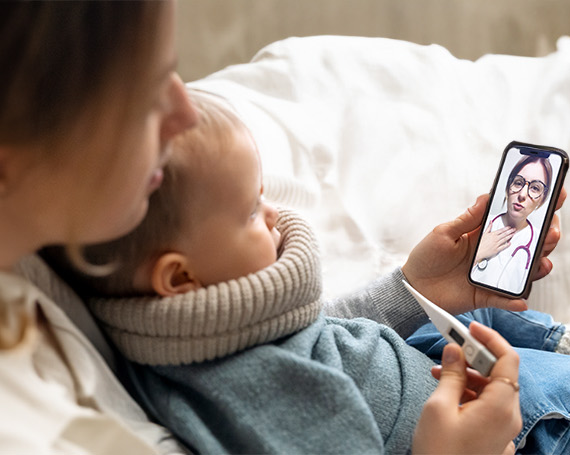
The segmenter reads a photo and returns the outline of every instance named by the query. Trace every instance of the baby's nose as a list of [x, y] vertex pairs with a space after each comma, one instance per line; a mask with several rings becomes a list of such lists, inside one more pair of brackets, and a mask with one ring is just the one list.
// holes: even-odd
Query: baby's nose
[[265, 205], [265, 213], [266, 223], [269, 230], [271, 230], [275, 227], [279, 214], [278, 210], [270, 205], [266, 204]]

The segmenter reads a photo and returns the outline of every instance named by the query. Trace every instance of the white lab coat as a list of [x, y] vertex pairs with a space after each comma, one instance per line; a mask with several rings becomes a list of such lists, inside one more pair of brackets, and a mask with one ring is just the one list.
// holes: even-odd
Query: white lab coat
[[[517, 294], [522, 292], [526, 278], [530, 270], [530, 261], [528, 269], [526, 267], [528, 256], [527, 252], [520, 248], [513, 257], [513, 254], [519, 246], [525, 246], [530, 243], [529, 251], [533, 252], [538, 238], [536, 225], [534, 235], [532, 235], [530, 226], [528, 226], [514, 234], [509, 247], [488, 260], [486, 268], [482, 270], [475, 264], [471, 276], [474, 281], [502, 289]], [[492, 232], [505, 227], [501, 216], [493, 222]]]

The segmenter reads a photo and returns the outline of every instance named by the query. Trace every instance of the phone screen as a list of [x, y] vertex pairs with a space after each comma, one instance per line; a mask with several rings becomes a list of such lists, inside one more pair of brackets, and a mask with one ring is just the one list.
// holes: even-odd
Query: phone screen
[[468, 277], [472, 283], [513, 297], [526, 296], [537, 252], [541, 247], [552, 218], [557, 198], [561, 189], [568, 165], [568, 158], [564, 151], [553, 148], [513, 142], [505, 149], [491, 194], [491, 198]]

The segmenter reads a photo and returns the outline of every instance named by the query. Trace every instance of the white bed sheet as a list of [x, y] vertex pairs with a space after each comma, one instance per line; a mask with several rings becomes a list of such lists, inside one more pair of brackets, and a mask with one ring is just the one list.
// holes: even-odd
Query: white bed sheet
[[[232, 66], [188, 85], [223, 95], [234, 105], [252, 131], [261, 152], [267, 197], [304, 213], [316, 229], [321, 246], [326, 295], [332, 296], [347, 292], [403, 263], [413, 246], [437, 224], [454, 218], [490, 188], [503, 148], [512, 140], [555, 146], [570, 151], [570, 37], [560, 38], [556, 52], [541, 58], [488, 55], [474, 62], [457, 59], [440, 46], [420, 46], [408, 42], [378, 38], [323, 36], [286, 39], [263, 48], [249, 64]], [[534, 285], [529, 306], [553, 313], [557, 319], [570, 323], [570, 240], [564, 236], [552, 258], [556, 268], [548, 278]], [[570, 216], [569, 203], [561, 212], [562, 222]]]

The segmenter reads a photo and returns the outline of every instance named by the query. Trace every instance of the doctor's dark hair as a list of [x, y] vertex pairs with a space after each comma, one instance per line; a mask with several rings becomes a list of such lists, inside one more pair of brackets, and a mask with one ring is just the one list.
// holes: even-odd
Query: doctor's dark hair
[[[157, 34], [165, 2], [143, 1], [5, 1], [0, 3], [0, 104], [0, 145], [39, 145], [41, 150], [54, 154], [63, 150], [65, 141], [80, 119], [95, 121], [100, 118], [102, 109], [109, 106], [118, 93], [123, 99], [114, 99], [113, 107], [124, 110], [126, 115], [133, 115], [151, 80], [146, 67], [158, 52]], [[81, 153], [81, 147], [68, 147], [74, 153]], [[92, 129], [82, 134], [93, 134]]]
[[42, 249], [41, 256], [83, 297], [123, 297], [141, 295], [152, 292], [149, 277], [148, 289], [142, 290], [135, 285], [135, 276], [150, 275], [149, 270], [162, 254], [173, 251], [180, 237], [193, 233], [193, 226], [200, 222], [200, 208], [211, 188], [203, 187], [201, 177], [224, 158], [224, 152], [233, 145], [237, 132], [249, 131], [243, 122], [225, 101], [215, 95], [190, 89], [189, 96], [200, 117], [196, 126], [177, 136], [173, 143], [173, 153], [164, 170], [164, 178], [161, 186], [151, 195], [147, 214], [139, 226], [127, 235], [112, 241], [84, 247], [82, 253], [87, 262], [96, 266], [109, 264], [111, 270], [105, 274], [96, 276], [73, 264], [63, 247], [50, 247]]
[[505, 190], [506, 195], [508, 195], [510, 187], [515, 178], [526, 165], [537, 162], [541, 164], [545, 172], [546, 178], [546, 182], [543, 182], [547, 188], [541, 197], [541, 200], [537, 208], [541, 207], [548, 198], [548, 195], [551, 189], [552, 177], [553, 172], [552, 170], [552, 166], [549, 159], [536, 156], [523, 156], [516, 164], [509, 175], [506, 185]]

